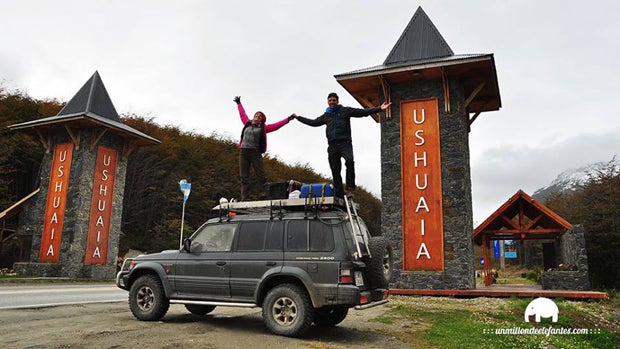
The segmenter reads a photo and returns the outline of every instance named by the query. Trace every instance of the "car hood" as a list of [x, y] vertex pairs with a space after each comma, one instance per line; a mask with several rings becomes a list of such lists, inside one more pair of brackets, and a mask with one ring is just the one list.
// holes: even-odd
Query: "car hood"
[[179, 250], [167, 250], [156, 253], [149, 254], [137, 256], [134, 260], [137, 261], [158, 260], [165, 259], [176, 259], [177, 255], [179, 254]]

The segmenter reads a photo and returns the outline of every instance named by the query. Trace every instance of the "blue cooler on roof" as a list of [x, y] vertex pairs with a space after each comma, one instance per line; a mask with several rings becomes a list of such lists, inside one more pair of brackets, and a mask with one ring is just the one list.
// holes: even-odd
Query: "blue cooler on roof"
[[315, 183], [313, 184], [302, 184], [300, 192], [301, 190], [300, 198], [317, 197], [334, 197], [334, 186], [330, 183]]

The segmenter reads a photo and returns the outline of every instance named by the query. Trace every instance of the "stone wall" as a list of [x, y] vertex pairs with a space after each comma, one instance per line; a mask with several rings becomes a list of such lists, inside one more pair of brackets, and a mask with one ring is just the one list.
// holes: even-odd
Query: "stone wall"
[[[475, 289], [475, 274], [473, 246], [473, 221], [470, 166], [469, 157], [469, 129], [468, 120], [461, 110], [463, 98], [460, 81], [456, 78], [450, 78], [451, 113], [446, 113], [444, 106], [442, 80], [431, 80], [391, 85], [392, 116], [391, 120], [382, 120], [381, 127], [382, 197], [383, 208], [382, 215], [382, 234], [391, 241], [395, 253], [394, 276], [391, 284], [391, 288], [418, 289]], [[400, 102], [438, 97], [438, 104], [440, 128], [443, 204], [444, 244], [444, 262], [445, 268], [443, 272], [420, 271], [402, 271], [402, 225], [400, 129]]]
[[544, 271], [541, 282], [543, 289], [582, 290], [591, 290], [590, 282], [585, 237], [585, 231], [581, 225], [575, 225], [559, 238], [559, 259], [558, 268], [551, 270]]
[[71, 166], [70, 178], [58, 263], [38, 263], [39, 257], [43, 227], [43, 219], [45, 211], [53, 152], [53, 145], [60, 143], [70, 142], [66, 133], [60, 133], [52, 137], [52, 146], [49, 154], [45, 154], [41, 164], [40, 177], [40, 191], [25, 207], [20, 216], [20, 223], [17, 231], [19, 236], [33, 238], [28, 262], [15, 263], [14, 268], [19, 275], [48, 276], [57, 276], [79, 278], [113, 278], [116, 271], [116, 259], [118, 254], [123, 200], [127, 162], [121, 157], [122, 151], [122, 140], [110, 134], [103, 137], [98, 144], [117, 150], [119, 155], [115, 182], [109, 242], [106, 265], [84, 265], [84, 256], [87, 241], [95, 163], [97, 153], [96, 146], [91, 153], [89, 147], [92, 137], [97, 137], [94, 133], [83, 131], [81, 135], [81, 146], [73, 151], [73, 158]]

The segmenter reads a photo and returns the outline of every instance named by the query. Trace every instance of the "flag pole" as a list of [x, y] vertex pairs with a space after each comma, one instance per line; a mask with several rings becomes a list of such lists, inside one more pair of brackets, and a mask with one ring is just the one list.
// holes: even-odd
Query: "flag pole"
[[179, 183], [180, 189], [183, 194], [183, 203], [182, 210], [181, 229], [180, 236], [179, 249], [183, 248], [183, 230], [184, 220], [185, 206], [191, 190], [191, 183], [188, 183], [187, 180], [183, 179], [179, 181]]

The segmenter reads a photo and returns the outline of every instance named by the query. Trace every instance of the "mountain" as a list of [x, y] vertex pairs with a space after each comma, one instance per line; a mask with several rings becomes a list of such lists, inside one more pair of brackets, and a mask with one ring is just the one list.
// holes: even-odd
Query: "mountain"
[[601, 171], [612, 171], [615, 173], [620, 173], [620, 160], [618, 155], [614, 155], [610, 161], [603, 161], [590, 164], [577, 168], [569, 169], [559, 174], [550, 184], [535, 191], [532, 197], [539, 202], [544, 202], [547, 197], [552, 194], [558, 192], [573, 191], [578, 191]]

